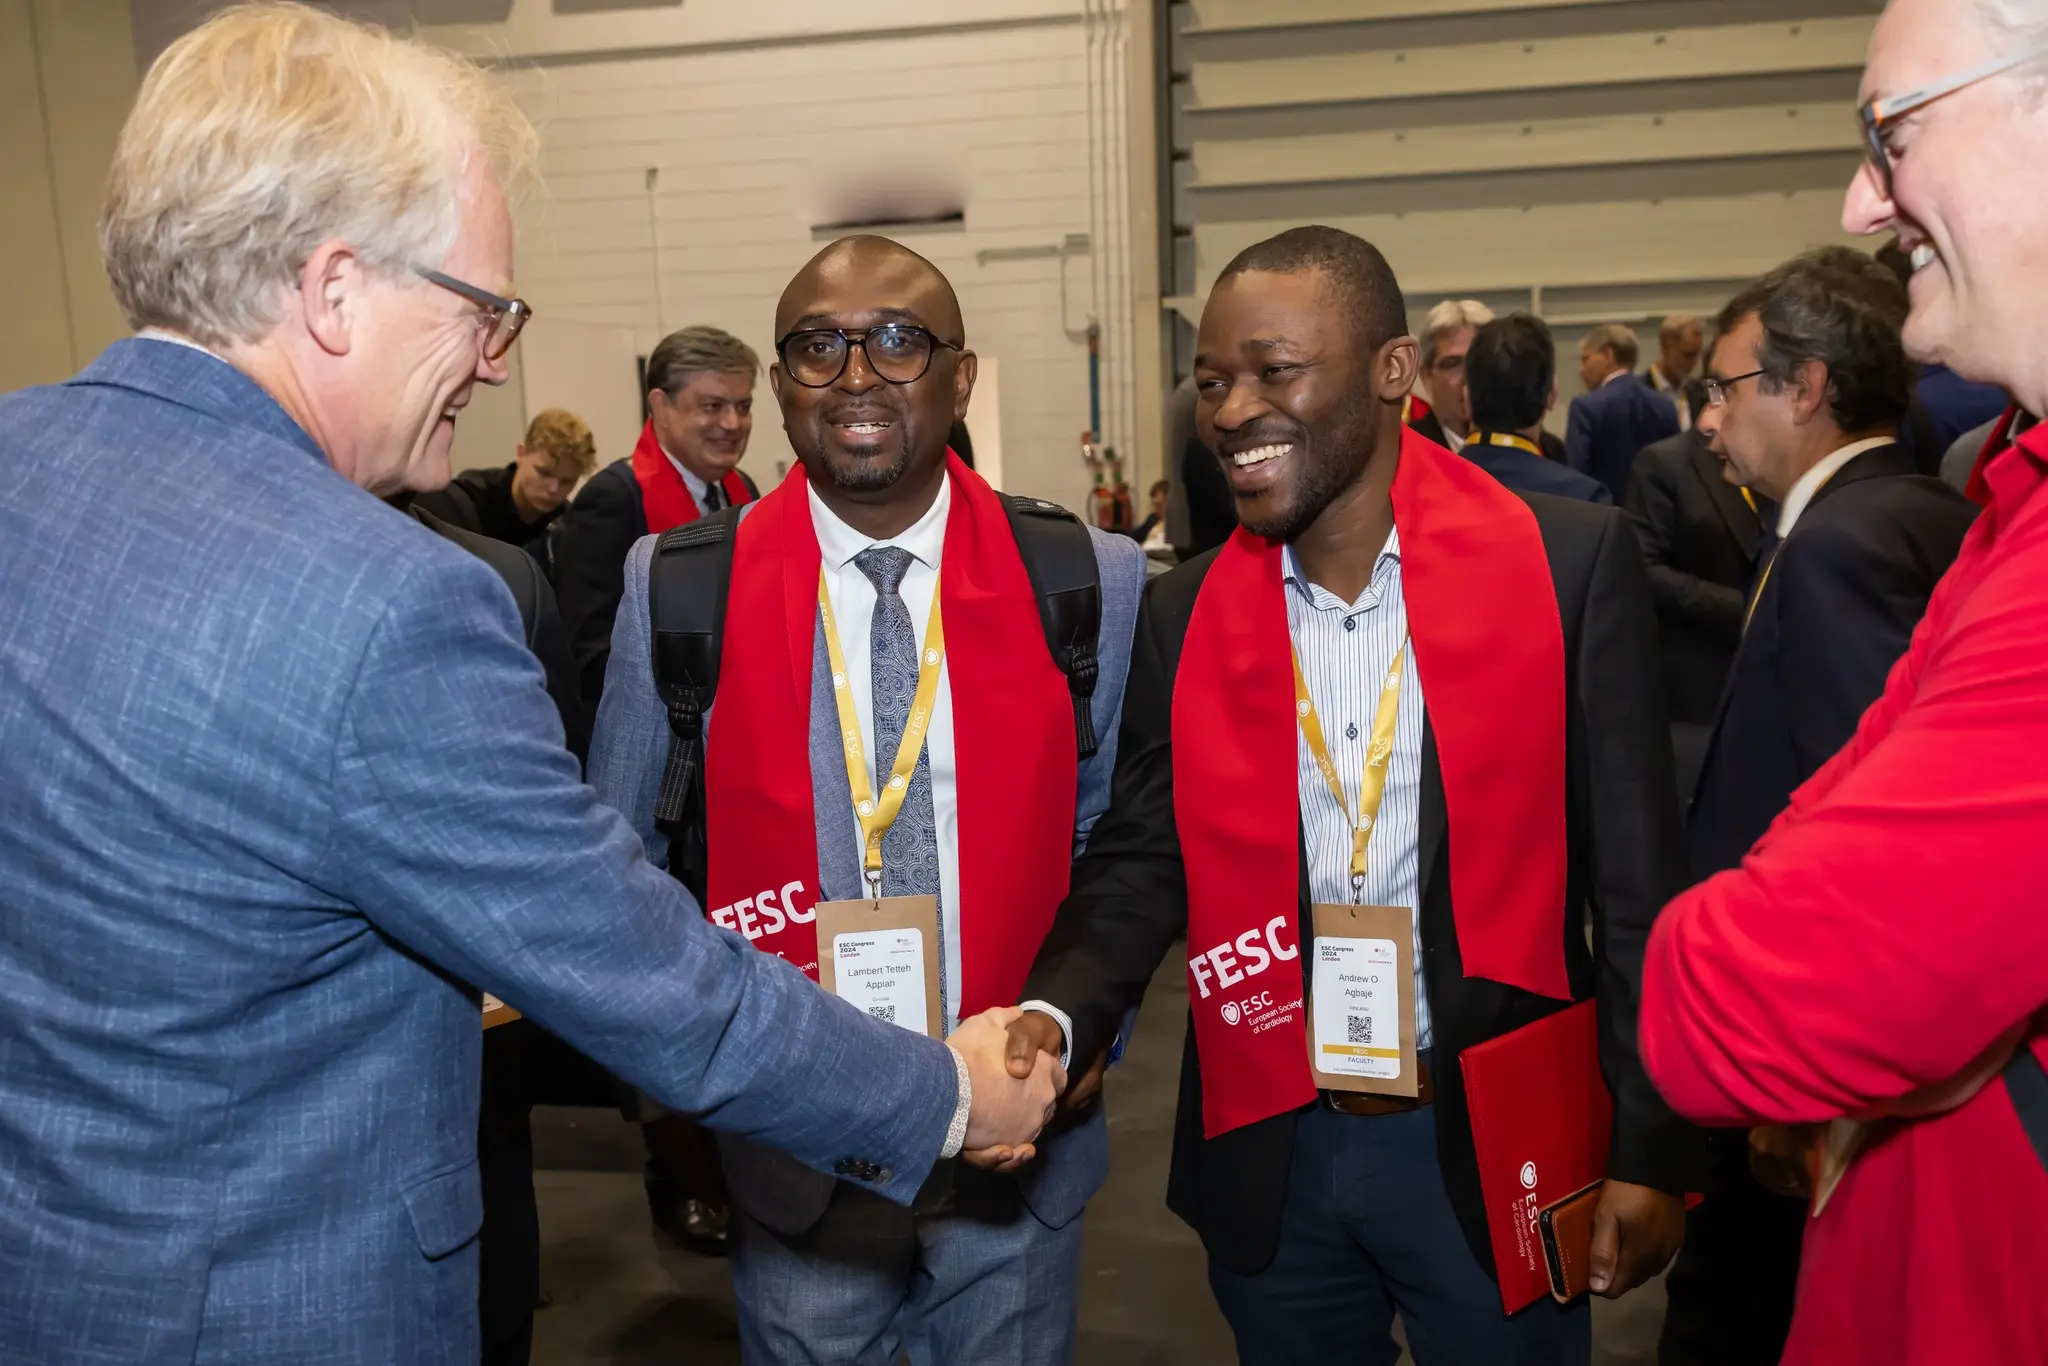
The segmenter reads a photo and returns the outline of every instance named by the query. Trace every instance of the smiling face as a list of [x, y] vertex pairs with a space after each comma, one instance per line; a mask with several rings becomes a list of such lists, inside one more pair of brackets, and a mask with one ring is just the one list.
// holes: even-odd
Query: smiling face
[[1352, 317], [1320, 270], [1287, 273], [1247, 271], [1220, 282], [1210, 295], [1200, 327], [1195, 368], [1198, 430], [1222, 465], [1243, 524], [1258, 535], [1292, 541], [1362, 475], [1385, 435], [1390, 404], [1398, 440], [1398, 404], [1413, 383], [1419, 354], [1413, 337], [1400, 337], [1366, 352]]
[[838, 378], [819, 389], [795, 382], [778, 359], [769, 372], [788, 439], [814, 485], [855, 501], [884, 503], [896, 497], [929, 496], [942, 478], [951, 424], [966, 414], [976, 370], [974, 353], [960, 349], [965, 340], [958, 304], [942, 276], [914, 253], [881, 239], [859, 238], [833, 244], [806, 266], [785, 290], [776, 314], [776, 337], [803, 330], [834, 329], [857, 332], [895, 322], [926, 328], [939, 341], [922, 376], [902, 385], [884, 380], [872, 367], [862, 346], [851, 347]]
[[[475, 383], [503, 384], [508, 376], [507, 362], [484, 360], [477, 304], [411, 274], [367, 276], [350, 316], [350, 346], [333, 373], [324, 427], [330, 458], [355, 482], [379, 496], [444, 487], [451, 475], [450, 457], [457, 417], [470, 400]], [[459, 185], [460, 225], [455, 245], [442, 263], [428, 263], [445, 274], [505, 296], [512, 290], [513, 232], [509, 209], [485, 156], [473, 155]]]
[[[2039, 380], [2039, 321], [2048, 304], [2048, 232], [2043, 226], [2039, 169], [2048, 159], [2048, 109], [2024, 74], [2010, 73], [1972, 84], [1901, 117], [1884, 129], [1894, 176], [1889, 198], [1875, 169], [1866, 164], [1853, 180], [1844, 209], [1844, 228], [1864, 235], [1895, 231], [1915, 270], [1908, 285], [1913, 308], [1903, 334], [1908, 353], [1917, 360], [1942, 362], [1970, 378], [2005, 384], [2033, 407], [2048, 399]], [[1983, 24], [1975, 5], [1952, 0], [1894, 0], [1874, 31], [1860, 99], [1896, 96], [1966, 71], [2005, 52], [2006, 41]]]
[[661, 446], [706, 482], [717, 482], [735, 469], [746, 451], [751, 432], [754, 374], [748, 371], [702, 372], [691, 375], [673, 395], [652, 389], [649, 394], [649, 416]]

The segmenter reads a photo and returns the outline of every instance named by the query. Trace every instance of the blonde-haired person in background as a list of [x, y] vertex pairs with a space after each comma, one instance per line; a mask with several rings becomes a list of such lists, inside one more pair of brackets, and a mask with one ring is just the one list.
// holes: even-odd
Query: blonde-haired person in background
[[1454, 452], [1461, 451], [1471, 424], [1464, 366], [1477, 329], [1493, 321], [1494, 313], [1478, 300], [1442, 300], [1429, 311], [1420, 335], [1422, 370], [1421, 382], [1431, 410], [1409, 423], [1418, 433]]
[[549, 407], [532, 419], [511, 464], [460, 471], [443, 489], [420, 495], [413, 503], [452, 525], [526, 549], [545, 567], [549, 565], [548, 536], [574, 489], [596, 469], [596, 444], [591, 430], [580, 417], [564, 409]]
[[498, 383], [520, 322], [506, 193], [533, 159], [533, 133], [517, 110], [473, 65], [296, 4], [231, 8], [171, 46], [146, 77], [116, 153], [102, 236], [116, 294], [144, 335], [117, 343], [73, 381], [0, 402], [0, 1088], [0, 1356], [47, 1366], [93, 1363], [474, 1363], [477, 1359], [479, 987], [665, 1102], [907, 1204], [939, 1158], [969, 1148], [984, 1163], [1027, 1155], [1062, 1079], [1055, 1064], [1015, 1081], [1003, 1066], [1003, 1011], [971, 1019], [944, 1044], [871, 1019], [705, 919], [680, 885], [646, 863], [631, 829], [582, 785], [504, 582], [485, 565], [376, 498], [445, 483], [452, 429], [476, 382]]

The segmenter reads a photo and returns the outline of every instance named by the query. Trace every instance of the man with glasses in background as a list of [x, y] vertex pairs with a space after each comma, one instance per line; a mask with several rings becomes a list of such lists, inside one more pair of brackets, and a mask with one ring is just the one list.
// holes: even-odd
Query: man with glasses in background
[[[1739, 293], [1719, 316], [1699, 425], [1731, 481], [1776, 504], [1744, 605], [1742, 634], [1688, 814], [1689, 861], [1695, 878], [1736, 867], [1801, 785], [1846, 743], [1905, 647], [1936, 583], [1953, 560], [1976, 509], [1938, 479], [1919, 476], [1897, 436], [1910, 402], [1912, 371], [1898, 337], [1908, 302], [1891, 273], [1862, 252], [1831, 246], [1797, 258]], [[1803, 1202], [1766, 1189], [1750, 1176], [1749, 1136], [1740, 1128], [1715, 1133], [1716, 1167], [1705, 1202], [1689, 1213], [1687, 1241], [1668, 1283], [1671, 1307], [1662, 1341], [1665, 1366], [1775, 1360], [1789, 1327], [1805, 1211]], [[1782, 1149], [1786, 1135], [1759, 1132], [1757, 1142]]]
[[[667, 577], [683, 532], [633, 548], [589, 772], [599, 796], [625, 813], [657, 863], [701, 887], [712, 921], [739, 929], [760, 951], [817, 971], [825, 936], [818, 901], [935, 897], [937, 1034], [988, 1005], [1014, 1002], [1063, 894], [1072, 859], [1106, 806], [1145, 555], [1131, 539], [1081, 527], [1046, 503], [1015, 510], [948, 449], [949, 428], [966, 413], [977, 369], [952, 287], [928, 261], [886, 238], [853, 236], [828, 246], [791, 281], [778, 304], [772, 385], [798, 466], [760, 502], [730, 513], [729, 576]], [[1080, 1060], [1059, 1127], [1019, 1174], [944, 1163], [906, 1210], [751, 1142], [720, 1142], [733, 1213], [732, 1264], [743, 1359], [758, 1366], [887, 1366], [904, 1350], [916, 1366], [1055, 1366], [1072, 1361], [1076, 1341], [1082, 1210], [1107, 1173], [1107, 1131], [1100, 1107], [1088, 1105], [1103, 1059]], [[725, 584], [716, 686], [706, 725], [701, 800], [664, 810], [672, 718], [655, 679], [650, 599], [715, 590]], [[1027, 515], [1064, 521], [1099, 584], [1101, 612], [1088, 744], [1081, 744], [1074, 697], [1045, 644], [1037, 592], [1020, 551]]]
[[[1879, 1366], [2048, 1360], [2048, 975], [2048, 803], [2048, 431], [2035, 427], [1981, 470], [1988, 502], [1876, 702], [1843, 750], [1805, 782], [1741, 863], [1672, 902], [1652, 937], [1639, 1038], [1651, 1076], [1679, 1111], [1711, 1125], [1825, 1124], [1785, 1362], [1792, 1366], [1854, 1361]], [[2048, 14], [2036, 0], [1894, 0], [1875, 27], [1862, 89], [1867, 159], [1848, 192], [1843, 225], [1858, 234], [1896, 234], [1912, 266], [1903, 346], [1912, 359], [2006, 388], [2027, 411], [2048, 411], [2048, 205], [2039, 168], [2048, 164]]]
[[112, 1362], [313, 1362], [374, 1366], [478, 1361], [480, 988], [661, 1099], [907, 1203], [946, 1154], [1030, 1143], [1051, 1109], [1060, 1072], [1015, 1082], [1004, 1061], [1006, 1011], [965, 1022], [945, 1044], [880, 1024], [707, 923], [684, 890], [646, 862], [631, 829], [584, 786], [504, 582], [486, 564], [380, 501], [445, 483], [455, 425], [478, 384], [502, 384], [520, 323], [509, 199], [537, 157], [534, 130], [508, 95], [474, 64], [300, 4], [233, 6], [165, 49], [143, 82], [114, 154], [99, 232], [114, 294], [142, 336], [117, 342], [73, 381], [0, 398], [0, 1055], [0, 1354], [49, 1366]]

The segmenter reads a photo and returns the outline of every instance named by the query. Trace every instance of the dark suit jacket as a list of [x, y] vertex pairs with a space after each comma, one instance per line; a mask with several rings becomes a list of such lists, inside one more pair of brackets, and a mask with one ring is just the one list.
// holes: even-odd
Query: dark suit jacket
[[[594, 714], [602, 693], [613, 628], [623, 590], [623, 567], [633, 544], [648, 533], [642, 494], [629, 460], [619, 460], [600, 470], [586, 482], [569, 508], [557, 520], [552, 539], [554, 584], [584, 705]], [[742, 471], [741, 477], [751, 495], [759, 496], [755, 482]]]
[[[1452, 449], [1438, 416], [1432, 411], [1408, 423], [1410, 428], [1434, 443], [1447, 449]], [[1561, 464], [1566, 463], [1566, 450], [1563, 441], [1546, 429], [1540, 435], [1539, 443], [1546, 459]]]
[[[1669, 1112], [1644, 1075], [1633, 1044], [1643, 951], [1655, 915], [1686, 883], [1663, 709], [1656, 688], [1654, 620], [1634, 535], [1617, 509], [1526, 494], [1545, 540], [1563, 624], [1567, 665], [1567, 907], [1558, 924], [1575, 997], [1601, 1000], [1602, 1063], [1617, 1105], [1609, 1173], [1619, 1179], [1678, 1191], [1695, 1170], [1694, 1133]], [[1023, 995], [1066, 1009], [1074, 1021], [1074, 1058], [1089, 1059], [1112, 1038], [1127, 999], [1142, 988], [1186, 924], [1186, 882], [1173, 811], [1171, 708], [1181, 646], [1212, 554], [1151, 581], [1138, 620], [1110, 808], [1098, 823]], [[1468, 1240], [1484, 1267], [1492, 1264], [1458, 1059], [1462, 1049], [1552, 1014], [1561, 1003], [1463, 974], [1453, 918], [1444, 796], [1431, 725], [1425, 732], [1420, 825], [1421, 917], [1425, 979], [1433, 1021], [1438, 1146], [1445, 1180]], [[1200, 1233], [1215, 1263], [1249, 1275], [1269, 1265], [1277, 1249], [1297, 1112], [1286, 1112], [1208, 1140], [1203, 1138], [1196, 1043], [1191, 1029], [1185, 1049], [1168, 1203]], [[1590, 905], [1595, 920], [1590, 952], [1581, 909]], [[1299, 932], [1312, 939], [1305, 890]]]
[[1890, 669], [1903, 652], [1936, 584], [1953, 561], [1977, 507], [1938, 480], [1915, 474], [1905, 448], [1891, 444], [1852, 458], [1816, 495], [1774, 557], [1734, 663], [1691, 811], [1688, 834], [1692, 871], [1701, 878], [1735, 866], [1788, 803], [1790, 794], [1851, 738], [1864, 711], [1879, 697]]
[[1666, 696], [1673, 723], [1710, 726], [1740, 639], [1745, 595], [1753, 574], [1764, 523], [1735, 486], [1723, 479], [1708, 438], [1694, 430], [1649, 445], [1637, 457], [1624, 501], [1644, 552], [1658, 619]]
[[1676, 409], [1671, 400], [1653, 390], [1640, 376], [1629, 374], [1571, 400], [1566, 441], [1568, 464], [1605, 484], [1617, 503], [1623, 499], [1631, 466], [1644, 446], [1678, 433]]
[[1189, 439], [1182, 451], [1180, 468], [1188, 515], [1189, 545], [1176, 548], [1189, 558], [1220, 546], [1234, 531], [1238, 524], [1234, 497], [1216, 457], [1197, 436]]
[[1474, 439], [1462, 448], [1463, 457], [1482, 468], [1506, 487], [1524, 493], [1541, 493], [1600, 504], [1611, 504], [1613, 500], [1603, 484], [1566, 466], [1516, 448], [1491, 445]]

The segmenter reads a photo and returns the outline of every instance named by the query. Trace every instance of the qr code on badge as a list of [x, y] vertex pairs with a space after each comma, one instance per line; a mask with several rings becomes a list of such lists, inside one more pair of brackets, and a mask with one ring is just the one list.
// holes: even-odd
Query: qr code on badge
[[896, 1007], [894, 1003], [888, 1004], [869, 1006], [869, 1013], [883, 1023], [896, 1024]]
[[1373, 1045], [1373, 1019], [1368, 1016], [1347, 1015], [1347, 1042], [1354, 1045]]

